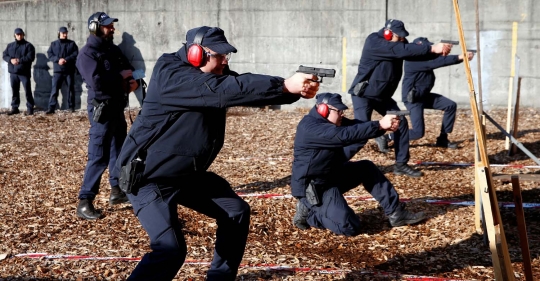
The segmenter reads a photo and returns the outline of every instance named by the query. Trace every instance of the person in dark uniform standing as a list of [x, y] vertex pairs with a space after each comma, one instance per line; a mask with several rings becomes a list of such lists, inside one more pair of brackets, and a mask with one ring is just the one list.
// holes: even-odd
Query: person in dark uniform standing
[[109, 17], [105, 12], [95, 12], [88, 20], [88, 29], [90, 33], [86, 43], [81, 49], [77, 58], [76, 66], [84, 81], [88, 90], [88, 116], [90, 124], [88, 150], [88, 160], [86, 166], [82, 185], [79, 194], [79, 203], [77, 209], [77, 216], [87, 220], [93, 220], [101, 217], [101, 213], [94, 208], [93, 201], [99, 190], [102, 175], [108, 165], [109, 169], [111, 190], [109, 201], [110, 205], [120, 204], [128, 201], [126, 195], [119, 189], [118, 176], [115, 172], [114, 166], [127, 133], [127, 125], [124, 114], [124, 109], [127, 102], [127, 94], [133, 91], [138, 87], [138, 83], [133, 79], [132, 72], [133, 68], [117, 46], [113, 44], [114, 24], [118, 19]]
[[31, 67], [36, 55], [34, 46], [29, 42], [25, 40], [25, 32], [20, 28], [16, 28], [14, 31], [15, 42], [9, 43], [3, 53], [3, 58], [8, 64], [8, 71], [10, 74], [10, 82], [12, 90], [12, 101], [11, 105], [12, 109], [7, 115], [11, 115], [20, 113], [19, 109], [20, 101], [20, 85], [22, 82], [26, 96], [27, 115], [33, 115], [34, 111], [34, 100], [31, 88]]
[[[453, 149], [459, 148], [457, 144], [449, 141], [448, 134], [453, 131], [456, 115], [457, 104], [453, 101], [439, 94], [431, 92], [436, 80], [435, 74], [433, 70], [442, 67], [458, 64], [464, 61], [463, 54], [443, 56], [432, 54], [430, 60], [424, 61], [410, 61], [406, 60], [404, 64], [404, 76], [402, 84], [402, 100], [410, 113], [412, 128], [409, 132], [409, 140], [416, 140], [421, 138], [425, 135], [424, 108], [435, 109], [444, 111], [440, 133], [436, 141], [435, 146]], [[430, 46], [434, 44], [424, 37], [414, 39], [413, 44], [424, 45]], [[467, 59], [471, 61], [475, 53], [467, 52]]]
[[318, 95], [316, 104], [307, 115], [302, 118], [298, 125], [294, 142], [294, 158], [292, 166], [291, 187], [293, 196], [298, 199], [293, 224], [301, 229], [307, 229], [311, 226], [321, 229], [327, 229], [339, 235], [355, 236], [361, 233], [362, 226], [359, 218], [348, 205], [343, 194], [361, 184], [380, 204], [393, 227], [417, 223], [425, 218], [423, 213], [410, 213], [399, 201], [399, 196], [393, 186], [373, 162], [368, 160], [350, 161], [354, 154], [346, 147], [360, 142], [383, 135], [386, 131], [396, 131], [400, 125], [400, 119], [395, 115], [386, 115], [378, 121], [367, 121], [353, 120], [343, 117], [344, 110], [348, 108], [342, 101], [340, 94], [324, 93]]
[[52, 42], [47, 52], [49, 60], [53, 63], [53, 67], [54, 75], [52, 81], [52, 89], [49, 101], [49, 105], [46, 114], [54, 114], [57, 108], [59, 91], [65, 82], [69, 90], [68, 105], [71, 111], [75, 111], [75, 100], [74, 77], [76, 68], [75, 63], [79, 52], [78, 47], [74, 41], [68, 39], [68, 29], [65, 27], [60, 27], [58, 31], [58, 40]]
[[[232, 53], [236, 53], [237, 49], [228, 43], [223, 30], [217, 27], [202, 26], [188, 31], [186, 35], [186, 44], [175, 53], [163, 54], [157, 61], [151, 77], [147, 94], [140, 113], [129, 132], [115, 167], [121, 175], [121, 186], [127, 193], [135, 214], [148, 234], [152, 251], [144, 255], [142, 259], [127, 280], [172, 280], [185, 260], [187, 249], [177, 211], [179, 205], [189, 208], [216, 220], [217, 226], [214, 255], [206, 280], [234, 281], [244, 252], [249, 230], [250, 206], [233, 191], [228, 181], [213, 172], [207, 171], [224, 144], [227, 108], [235, 106], [261, 106], [293, 103], [301, 98], [312, 98], [318, 89], [317, 77], [309, 74], [297, 73], [287, 79], [280, 77], [247, 73], [239, 74], [230, 70], [228, 64]], [[129, 191], [122, 181], [125, 171], [133, 171], [127, 168], [144, 163], [137, 173], [130, 173], [141, 181]]]
[[[369, 35], [365, 42], [358, 68], [358, 72], [348, 92], [352, 95], [355, 118], [364, 121], [370, 121], [373, 110], [384, 116], [388, 110], [399, 110], [398, 104], [392, 98], [402, 76], [403, 60], [408, 59], [427, 60], [430, 53], [446, 55], [451, 51], [451, 45], [439, 43], [432, 46], [409, 44], [405, 38], [409, 34], [400, 20], [391, 19], [386, 22], [385, 27]], [[402, 118], [399, 129], [392, 134], [379, 136], [376, 140], [380, 150], [384, 153], [388, 152], [388, 142], [391, 138], [394, 142], [396, 164], [394, 166], [394, 173], [398, 175], [404, 175], [412, 177], [421, 177], [423, 173], [407, 165], [410, 157], [409, 150], [409, 140], [408, 123], [406, 118]], [[363, 142], [349, 148], [356, 154], [366, 143]]]

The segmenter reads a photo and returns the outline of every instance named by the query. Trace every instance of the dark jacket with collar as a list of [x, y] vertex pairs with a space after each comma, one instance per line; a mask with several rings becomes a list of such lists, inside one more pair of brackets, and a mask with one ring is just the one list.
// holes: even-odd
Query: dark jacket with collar
[[[35, 50], [34, 46], [29, 42], [24, 39], [20, 41], [16, 41], [9, 43], [3, 53], [3, 60], [8, 63], [8, 73], [22, 75], [29, 77], [31, 76], [31, 68], [32, 64], [36, 57]], [[19, 64], [14, 66], [11, 62], [12, 58], [19, 58]]]
[[206, 73], [187, 63], [185, 45], [177, 53], [163, 54], [157, 61], [150, 80], [147, 94], [140, 113], [133, 124], [124, 143], [116, 164], [118, 170], [134, 158], [138, 151], [147, 150], [143, 182], [175, 182], [179, 177], [207, 170], [212, 163], [224, 144], [226, 117], [226, 108], [236, 106], [256, 106], [293, 103], [299, 99], [299, 95], [283, 93], [284, 78], [257, 74], [238, 74], [228, 71], [221, 75]]
[[369, 83], [366, 89], [363, 97], [381, 101], [391, 98], [397, 88], [402, 75], [403, 60], [410, 58], [418, 58], [426, 55], [430, 53], [431, 47], [427, 45], [410, 44], [407, 42], [393, 42], [386, 40], [383, 36], [384, 28], [379, 31], [371, 34], [366, 38], [358, 68], [358, 72], [349, 90], [349, 94], [353, 94], [354, 87], [359, 83], [365, 81]]
[[120, 73], [123, 70], [134, 69], [118, 47], [111, 42], [97, 36], [91, 35], [87, 38], [87, 43], [81, 49], [77, 57], [76, 66], [84, 81], [88, 90], [88, 104], [91, 104], [94, 98], [101, 101], [108, 100], [111, 105], [120, 107], [124, 107], [126, 103], [126, 94], [124, 88], [127, 81], [123, 79]]
[[440, 56], [436, 54], [428, 55], [432, 59], [425, 61], [405, 61], [404, 66], [404, 76], [402, 84], [402, 100], [406, 102], [409, 91], [414, 88], [416, 92], [416, 97], [420, 99], [430, 93], [435, 83], [436, 78], [433, 70], [441, 67], [458, 64], [462, 62], [457, 55]]
[[292, 190], [292, 195], [296, 197], [304, 197], [307, 185], [313, 180], [316, 185], [331, 186], [335, 181], [334, 175], [341, 168], [343, 164], [350, 160], [355, 154], [348, 155], [345, 148], [349, 145], [357, 143], [363, 140], [377, 137], [382, 135], [386, 132], [379, 129], [379, 121], [373, 121], [363, 122], [359, 120], [343, 118], [340, 126], [335, 125], [324, 118], [314, 108], [298, 123], [294, 144], [294, 158], [292, 166], [291, 186]]
[[[60, 73], [69, 74], [75, 72], [75, 65], [79, 51], [78, 47], [74, 41], [67, 39], [59, 39], [52, 42], [47, 52], [49, 60], [53, 63], [53, 69], [54, 73]], [[67, 62], [63, 65], [59, 65], [59, 58], [64, 58]]]

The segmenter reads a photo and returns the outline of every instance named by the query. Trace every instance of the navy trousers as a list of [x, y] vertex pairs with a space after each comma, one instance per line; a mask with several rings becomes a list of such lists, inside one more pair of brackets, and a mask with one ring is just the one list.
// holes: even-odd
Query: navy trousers
[[18, 110], [20, 103], [20, 84], [22, 83], [25, 91], [26, 99], [26, 105], [27, 109], [33, 109], [34, 105], [34, 101], [33, 94], [31, 88], [31, 77], [17, 74], [10, 74], [10, 82], [12, 90], [12, 101], [11, 106], [13, 109], [17, 108]]
[[307, 220], [308, 224], [314, 227], [322, 229], [327, 229], [339, 235], [351, 236], [355, 236], [361, 233], [361, 222], [359, 218], [355, 213], [348, 205], [343, 195], [346, 192], [362, 184], [366, 190], [377, 200], [384, 211], [386, 215], [393, 213], [399, 205], [399, 196], [393, 186], [375, 164], [368, 160], [354, 162], [348, 162], [344, 164], [337, 178], [341, 179], [337, 186], [331, 187], [325, 190], [322, 196], [322, 203], [318, 206], [313, 206], [307, 203], [303, 197], [301, 201], [310, 209]]
[[410, 116], [412, 128], [409, 132], [409, 140], [416, 140], [422, 138], [425, 134], [424, 109], [435, 109], [444, 111], [442, 123], [440, 132], [440, 136], [444, 137], [453, 131], [453, 127], [455, 122], [457, 105], [455, 102], [439, 94], [431, 93], [424, 97], [421, 101], [415, 103], [411, 103], [404, 101], [405, 106], [410, 112]]
[[110, 110], [110, 114], [108, 120], [103, 123], [98, 123], [93, 121], [92, 116], [94, 109], [92, 105], [87, 106], [88, 116], [90, 123], [88, 149], [88, 159], [84, 174], [83, 183], [80, 190], [78, 199], [89, 199], [93, 200], [98, 193], [102, 175], [107, 167], [109, 167], [109, 181], [111, 186], [118, 186], [118, 171], [114, 168], [117, 158], [127, 134], [127, 125], [124, 114], [123, 109], [119, 108], [114, 110]]
[[221, 177], [211, 172], [200, 172], [168, 184], [161, 184], [151, 183], [144, 186], [135, 194], [128, 194], [128, 198], [132, 204], [134, 212], [143, 227], [149, 235], [152, 252], [145, 254], [128, 279], [129, 281], [142, 280], [168, 281], [172, 280], [182, 266], [187, 253], [187, 248], [179, 220], [177, 210], [179, 204], [216, 220], [217, 225], [215, 247], [210, 268], [207, 273], [207, 280], [235, 280], [239, 266], [243, 256], [249, 231], [250, 211], [250, 206], [234, 192], [227, 181]]
[[[354, 110], [354, 118], [363, 121], [371, 121], [371, 117], [374, 110], [383, 116], [386, 115], [386, 112], [392, 110], [400, 110], [396, 102], [392, 99], [381, 101], [359, 97], [352, 95], [352, 99]], [[396, 163], [406, 163], [410, 160], [409, 147], [409, 133], [408, 122], [405, 117], [401, 117], [401, 121], [398, 130], [391, 135], [391, 138], [394, 142], [395, 155]], [[353, 155], [359, 151], [367, 142], [367, 140], [356, 144], [348, 146], [346, 150], [347, 155]]]
[[52, 89], [50, 94], [49, 105], [49, 109], [57, 109], [59, 92], [62, 87], [63, 83], [65, 82], [69, 90], [68, 103], [69, 108], [74, 109], [75, 105], [74, 73], [54, 73], [52, 81]]

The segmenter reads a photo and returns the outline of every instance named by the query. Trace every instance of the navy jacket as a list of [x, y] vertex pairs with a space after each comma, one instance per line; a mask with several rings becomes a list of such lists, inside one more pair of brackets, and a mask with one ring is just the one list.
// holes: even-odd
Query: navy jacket
[[88, 90], [88, 104], [91, 104], [92, 99], [103, 100], [109, 100], [109, 104], [115, 106], [124, 107], [126, 102], [124, 86], [125, 81], [120, 73], [123, 70], [134, 69], [118, 47], [111, 42], [97, 36], [91, 35], [87, 38], [87, 43], [81, 49], [77, 57], [76, 66], [84, 81]]
[[[31, 68], [32, 64], [35, 59], [36, 55], [34, 46], [29, 42], [23, 39], [24, 40], [12, 42], [8, 44], [6, 48], [3, 52], [3, 60], [8, 63], [8, 73], [22, 75], [29, 77], [31, 76]], [[19, 64], [14, 66], [11, 62], [12, 58], [19, 58]]]
[[334, 177], [343, 164], [350, 160], [355, 154], [348, 155], [346, 147], [364, 140], [377, 137], [382, 135], [386, 132], [379, 129], [379, 121], [373, 121], [363, 122], [359, 120], [343, 118], [341, 126], [337, 126], [330, 122], [319, 114], [315, 107], [298, 123], [294, 144], [294, 158], [292, 166], [292, 176], [291, 181], [292, 195], [296, 197], [304, 197], [307, 186], [313, 179], [315, 184], [325, 186], [331, 186], [337, 180]]
[[381, 101], [391, 98], [396, 90], [402, 75], [403, 61], [405, 59], [425, 56], [430, 53], [431, 47], [427, 45], [410, 44], [406, 42], [392, 42], [384, 39], [383, 34], [384, 28], [379, 31], [371, 34], [366, 38], [358, 68], [357, 74], [349, 90], [349, 94], [353, 94], [353, 90], [356, 84], [367, 80], [369, 84], [366, 89], [363, 97]]
[[[75, 64], [79, 51], [78, 47], [74, 41], [67, 39], [59, 39], [52, 42], [47, 52], [49, 60], [53, 63], [53, 69], [54, 73], [59, 73], [70, 74], [75, 72]], [[64, 58], [67, 62], [66, 64], [62, 65], [58, 64], [60, 58]]]
[[173, 182], [180, 177], [194, 173], [207, 171], [224, 144], [226, 117], [226, 108], [236, 106], [255, 106], [292, 103], [300, 99], [299, 95], [283, 93], [284, 78], [249, 73], [240, 75], [228, 71], [222, 75], [206, 73], [188, 63], [185, 45], [177, 53], [163, 54], [157, 61], [150, 80], [147, 94], [140, 113], [133, 124], [124, 143], [116, 164], [118, 170], [134, 158], [138, 151], [147, 149], [146, 163], [142, 182]]
[[404, 66], [404, 78], [402, 84], [402, 101], [407, 101], [407, 95], [411, 89], [415, 89], [419, 98], [423, 97], [430, 93], [435, 83], [436, 78], [433, 70], [442, 67], [462, 63], [458, 55], [441, 56], [436, 54], [429, 55], [433, 59], [426, 61], [405, 61]]

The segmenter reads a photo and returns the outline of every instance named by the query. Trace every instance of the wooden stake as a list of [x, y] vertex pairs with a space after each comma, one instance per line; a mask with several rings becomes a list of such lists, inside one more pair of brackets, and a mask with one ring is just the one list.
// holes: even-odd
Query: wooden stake
[[[516, 140], [518, 136], [519, 112], [520, 96], [521, 81], [522, 77], [518, 77], [517, 87], [516, 94], [516, 100], [514, 108], [513, 122], [512, 131], [512, 135]], [[510, 148], [509, 151], [509, 156], [514, 156], [517, 152], [517, 147], [516, 145], [512, 143]]]
[[511, 178], [513, 191], [513, 195], [515, 206], [516, 218], [518, 227], [518, 231], [523, 260], [523, 267], [525, 275], [526, 281], [533, 281], [532, 268], [526, 227], [522, 199], [518, 176], [514, 174]]

